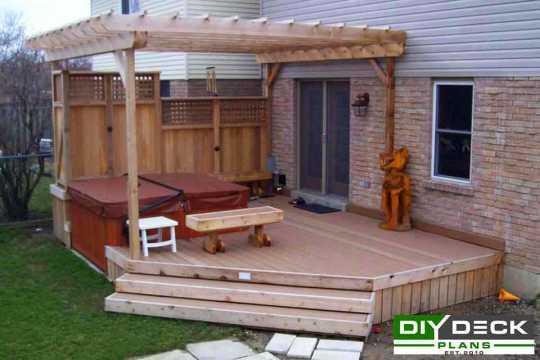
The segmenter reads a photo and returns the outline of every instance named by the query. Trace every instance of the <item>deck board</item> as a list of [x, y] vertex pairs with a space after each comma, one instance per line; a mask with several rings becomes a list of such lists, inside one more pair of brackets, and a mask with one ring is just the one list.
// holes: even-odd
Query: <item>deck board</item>
[[[179, 240], [177, 253], [173, 254], [165, 248], [150, 251], [150, 256], [139, 260], [157, 263], [181, 264], [232, 269], [249, 269], [269, 272], [296, 273], [342, 277], [355, 277], [381, 279], [381, 288], [419, 281], [429, 277], [432, 269], [437, 269], [439, 276], [470, 270], [469, 268], [489, 266], [496, 263], [500, 253], [494, 250], [437, 235], [415, 230], [407, 232], [391, 232], [380, 229], [377, 220], [350, 213], [342, 212], [321, 215], [294, 208], [287, 203], [287, 198], [279, 196], [251, 203], [252, 206], [270, 205], [285, 211], [285, 218], [284, 222], [267, 225], [264, 230], [272, 237], [272, 247], [257, 248], [248, 243], [246, 232], [221, 235], [226, 245], [226, 252], [214, 255], [202, 251], [203, 238], [197, 238], [186, 241]], [[127, 247], [116, 247], [112, 250], [127, 258], [128, 252]], [[456, 268], [456, 272], [445, 273], [452, 265]], [[400, 283], [396, 283], [400, 273], [403, 278]], [[459, 284], [457, 296], [461, 296]]]

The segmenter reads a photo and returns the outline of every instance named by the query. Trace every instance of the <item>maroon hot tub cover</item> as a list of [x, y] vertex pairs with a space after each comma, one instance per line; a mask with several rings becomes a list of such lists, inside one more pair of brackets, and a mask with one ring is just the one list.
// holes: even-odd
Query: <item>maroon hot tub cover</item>
[[187, 173], [173, 173], [169, 174], [159, 174], [141, 175], [142, 179], [164, 186], [170, 189], [181, 189], [184, 193], [184, 212], [189, 213], [212, 211], [227, 210], [247, 207], [249, 198], [249, 188], [236, 184], [220, 180], [210, 175]]

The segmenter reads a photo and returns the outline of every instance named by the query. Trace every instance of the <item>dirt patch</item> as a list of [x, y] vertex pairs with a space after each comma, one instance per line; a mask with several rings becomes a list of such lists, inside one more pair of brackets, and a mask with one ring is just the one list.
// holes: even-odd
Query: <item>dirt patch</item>
[[[453, 315], [476, 315], [480, 314], [487, 315], [497, 315], [501, 314], [508, 315], [536, 315], [538, 321], [539, 309], [531, 303], [520, 302], [519, 304], [507, 303], [501, 305], [495, 297], [490, 297], [470, 302], [456, 305], [442, 309], [436, 313], [441, 313]], [[390, 321], [382, 324], [382, 332], [379, 334], [371, 334], [364, 349], [363, 359], [370, 360], [403, 359], [405, 356], [393, 355], [393, 347], [392, 322]], [[491, 360], [528, 359], [537, 359], [537, 356], [504, 356], [479, 356], [474, 359], [487, 358]], [[441, 356], [420, 355], [418, 356], [406, 356], [407, 359], [416, 360], [440, 360]], [[537, 321], [537, 329], [536, 333], [537, 339], [537, 354], [540, 353], [540, 326]]]

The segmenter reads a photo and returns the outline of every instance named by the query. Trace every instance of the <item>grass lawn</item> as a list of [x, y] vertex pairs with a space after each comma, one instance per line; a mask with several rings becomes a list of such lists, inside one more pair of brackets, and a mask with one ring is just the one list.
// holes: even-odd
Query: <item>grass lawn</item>
[[36, 187], [32, 195], [29, 206], [31, 214], [31, 217], [42, 218], [52, 218], [52, 199], [49, 190], [49, 185], [53, 183], [54, 181], [52, 177], [43, 176], [40, 180], [39, 184]]
[[130, 356], [149, 354], [184, 347], [187, 343], [235, 336], [241, 339], [245, 334], [237, 327], [210, 325], [204, 323], [107, 313], [103, 312], [103, 299], [113, 292], [113, 287], [103, 276], [94, 272], [86, 264], [47, 235], [33, 235], [20, 231], [0, 229], [0, 359], [123, 359]]

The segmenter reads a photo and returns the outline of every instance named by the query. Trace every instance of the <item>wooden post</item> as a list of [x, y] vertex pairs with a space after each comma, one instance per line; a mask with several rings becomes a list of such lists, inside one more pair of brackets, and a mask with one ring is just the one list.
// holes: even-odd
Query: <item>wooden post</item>
[[127, 157], [128, 183], [127, 190], [128, 206], [129, 228], [129, 255], [131, 259], [138, 259], [140, 255], [139, 240], [139, 228], [138, 224], [139, 216], [138, 187], [138, 166], [137, 133], [136, 110], [136, 89], [134, 49], [129, 49], [125, 51], [125, 83], [126, 117]]
[[109, 74], [104, 75], [105, 96], [105, 115], [107, 130], [107, 174], [111, 177], [114, 173], [114, 153], [113, 130], [113, 126], [114, 108], [112, 96], [112, 79], [113, 75]]
[[213, 99], [212, 102], [213, 126], [214, 144], [214, 174], [219, 175], [221, 174], [221, 145], [220, 140], [221, 136], [221, 127], [220, 122], [221, 124], [220, 99]]
[[386, 101], [385, 124], [385, 152], [388, 154], [392, 154], [394, 150], [395, 117], [395, 90], [394, 67], [395, 63], [394, 58], [389, 57], [386, 61], [387, 64], [386, 69]]
[[162, 107], [160, 89], [161, 91], [160, 82], [160, 73], [153, 73], [154, 87], [154, 106], [156, 119], [155, 120], [157, 129], [156, 134], [155, 145], [154, 150], [157, 154], [158, 158], [155, 170], [156, 170], [160, 173], [164, 173], [164, 165], [163, 161], [164, 155], [162, 136]]
[[69, 94], [70, 76], [69, 71], [63, 69], [61, 78], [62, 80], [62, 88], [63, 120], [62, 139], [61, 164], [59, 176], [61, 173], [61, 169], [63, 168], [64, 177], [63, 178], [63, 185], [67, 188], [72, 176], [70, 153], [70, 98]]
[[273, 88], [274, 83], [278, 76], [281, 69], [281, 64], [278, 63], [274, 64], [265, 64], [266, 76], [263, 96], [266, 96], [266, 116], [264, 125], [261, 128], [261, 151], [260, 164], [261, 172], [266, 172], [266, 165], [267, 157], [271, 155], [272, 151], [272, 110]]

